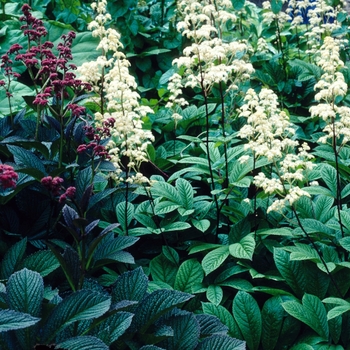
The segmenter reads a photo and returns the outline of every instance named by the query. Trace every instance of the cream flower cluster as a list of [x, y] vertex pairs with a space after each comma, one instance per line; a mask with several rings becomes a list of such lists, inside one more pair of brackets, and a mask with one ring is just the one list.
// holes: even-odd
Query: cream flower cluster
[[323, 73], [319, 82], [315, 84], [315, 90], [319, 90], [315, 96], [315, 100], [320, 102], [319, 104], [311, 107], [310, 110], [311, 116], [323, 119], [327, 124], [324, 128], [325, 135], [317, 140], [322, 143], [326, 143], [329, 138], [335, 137], [341, 139], [342, 145], [350, 141], [350, 108], [346, 106], [339, 106], [335, 103], [337, 98], [346, 96], [348, 87], [343, 75], [339, 70], [344, 67], [344, 63], [340, 58], [340, 49], [336, 40], [331, 37], [326, 37], [320, 51], [317, 63], [322, 69]]
[[171, 108], [175, 105], [183, 106], [188, 103], [181, 97], [183, 88], [197, 88], [204, 89], [204, 92], [207, 96], [214, 84], [223, 83], [227, 85], [227, 89], [231, 91], [239, 88], [237, 85], [241, 80], [249, 79], [254, 70], [252, 65], [245, 60], [245, 56], [248, 51], [248, 47], [246, 43], [236, 41], [226, 42], [220, 37], [228, 20], [236, 21], [236, 17], [233, 13], [233, 9], [231, 1], [225, 0], [219, 0], [214, 3], [208, 0], [199, 1], [191, 0], [180, 1], [178, 5], [178, 13], [183, 16], [183, 20], [179, 22], [177, 27], [178, 31], [191, 40], [192, 44], [184, 49], [183, 56], [174, 60], [173, 64], [185, 71], [181, 76], [177, 72], [170, 78], [168, 88], [171, 94], [168, 102], [167, 107]]
[[[309, 146], [305, 143], [298, 147], [299, 143], [291, 138], [294, 133], [293, 126], [285, 112], [279, 109], [277, 97], [273, 91], [264, 87], [258, 95], [253, 89], [248, 89], [245, 99], [245, 103], [240, 109], [240, 116], [247, 119], [247, 124], [241, 128], [238, 134], [241, 138], [247, 138], [248, 142], [245, 147], [252, 151], [254, 158], [264, 157], [275, 166], [275, 171], [271, 178], [267, 177], [262, 171], [254, 177], [254, 184], [258, 187], [262, 188], [266, 194], [277, 194], [283, 198], [276, 199], [268, 209], [268, 212], [282, 209], [288, 204], [293, 205], [300, 196], [310, 196], [307, 192], [302, 189], [296, 184], [305, 180], [305, 171], [312, 169], [314, 165], [311, 161], [313, 157], [309, 152]], [[241, 161], [246, 161], [247, 156], [243, 156]]]
[[[271, 1], [264, 1], [262, 4], [264, 10], [269, 10], [262, 13], [263, 17], [263, 23], [264, 23], [268, 26], [270, 26], [273, 22], [277, 22], [280, 29], [280, 30], [283, 29], [286, 24], [292, 19], [288, 13], [283, 11], [280, 11], [280, 12], [276, 14], [271, 11]], [[283, 4], [287, 2], [287, 0], [282, 0]]]
[[308, 46], [311, 48], [306, 52], [312, 54], [317, 53], [320, 47], [320, 43], [322, 43], [322, 38], [326, 36], [332, 36], [333, 32], [337, 32], [336, 40], [340, 46], [343, 46], [348, 42], [344, 39], [345, 33], [343, 35], [341, 29], [341, 23], [337, 22], [337, 17], [340, 12], [345, 12], [343, 3], [341, 0], [340, 4], [334, 7], [329, 5], [329, 2], [326, 0], [316, 0], [311, 3], [312, 8], [308, 12], [309, 25], [308, 30], [305, 34], [306, 38], [307, 36]]
[[93, 36], [97, 37], [101, 40], [97, 48], [102, 50], [102, 54], [96, 61], [84, 63], [78, 70], [83, 80], [92, 84], [95, 92], [100, 96], [93, 100], [98, 103], [103, 98], [104, 105], [100, 107], [102, 113], [96, 113], [94, 120], [96, 127], [103, 127], [103, 122], [113, 119], [115, 123], [111, 130], [111, 137], [107, 146], [109, 155], [116, 168], [116, 173], [112, 175], [116, 181], [123, 181], [122, 175], [123, 167], [121, 161], [122, 156], [129, 158], [128, 169], [135, 171], [136, 175], [128, 177], [127, 182], [146, 180], [144, 176], [138, 172], [139, 167], [142, 162], [147, 161], [147, 147], [154, 139], [152, 133], [142, 127], [142, 118], [153, 111], [148, 107], [139, 105], [140, 96], [136, 91], [137, 85], [134, 77], [128, 73], [130, 64], [122, 52], [118, 51], [122, 46], [119, 33], [111, 28], [106, 29], [106, 23], [111, 19], [106, 9], [107, 0], [101, 0], [97, 3], [92, 3], [92, 7], [97, 13], [96, 19], [89, 24]]

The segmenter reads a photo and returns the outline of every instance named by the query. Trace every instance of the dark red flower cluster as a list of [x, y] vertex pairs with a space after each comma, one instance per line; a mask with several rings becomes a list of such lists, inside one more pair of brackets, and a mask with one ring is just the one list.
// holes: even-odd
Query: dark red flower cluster
[[15, 172], [13, 167], [5, 164], [0, 164], [0, 184], [3, 189], [9, 189], [14, 188], [16, 187], [16, 183], [18, 179], [18, 174]]
[[[77, 68], [74, 64], [67, 64], [74, 58], [71, 51], [72, 43], [76, 36], [75, 32], [70, 32], [61, 36], [62, 42], [57, 45], [58, 54], [57, 57], [52, 51], [54, 44], [49, 41], [42, 43], [42, 37], [47, 36], [47, 31], [43, 25], [42, 21], [32, 16], [30, 6], [26, 4], [21, 7], [24, 15], [19, 19], [25, 23], [21, 28], [25, 36], [28, 36], [30, 46], [27, 52], [16, 55], [15, 59], [24, 63], [24, 65], [30, 69], [34, 66], [39, 70], [34, 77], [34, 83], [46, 86], [45, 90], [37, 95], [33, 102], [35, 104], [46, 106], [50, 97], [55, 97], [58, 101], [69, 96], [66, 87], [70, 87], [76, 94], [86, 91], [91, 91], [91, 84], [85, 83], [76, 78], [75, 74], [71, 72]], [[84, 112], [84, 108], [73, 104], [72, 111], [72, 116], [78, 116]]]
[[74, 198], [76, 192], [76, 188], [72, 186], [67, 188], [66, 191], [62, 185], [64, 181], [61, 177], [56, 177], [52, 178], [51, 176], [48, 176], [41, 179], [41, 183], [54, 197], [59, 196], [59, 202], [61, 203], [68, 199], [67, 198], [71, 199]]
[[115, 122], [115, 118], [110, 118], [103, 122], [103, 127], [99, 127], [95, 128], [90, 125], [84, 127], [86, 137], [92, 142], [85, 144], [79, 145], [77, 149], [77, 153], [82, 153], [86, 152], [91, 149], [92, 149], [93, 156], [97, 156], [101, 157], [105, 159], [111, 159], [107, 151], [105, 146], [101, 145], [100, 143], [103, 138], [106, 138], [111, 136], [110, 128], [114, 127]]

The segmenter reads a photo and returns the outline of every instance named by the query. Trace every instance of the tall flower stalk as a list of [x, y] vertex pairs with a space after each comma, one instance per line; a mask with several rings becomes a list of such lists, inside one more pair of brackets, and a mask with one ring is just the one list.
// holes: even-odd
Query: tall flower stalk
[[[169, 108], [186, 106], [188, 102], [182, 96], [182, 88], [188, 88], [201, 91], [205, 110], [205, 138], [206, 156], [208, 160], [211, 191], [216, 190], [214, 179], [214, 174], [212, 169], [210, 127], [211, 123], [209, 104], [213, 88], [218, 88], [220, 97], [219, 107], [221, 111], [221, 133], [225, 138], [226, 134], [225, 128], [227, 119], [226, 108], [226, 99], [232, 92], [239, 93], [239, 83], [249, 78], [254, 71], [252, 65], [246, 61], [248, 49], [246, 42], [238, 41], [226, 42], [223, 38], [223, 32], [227, 30], [228, 21], [234, 23], [238, 20], [233, 12], [233, 7], [230, 1], [222, 0], [213, 2], [208, 0], [199, 2], [193, 0], [189, 1], [179, 1], [178, 6], [178, 13], [183, 17], [177, 26], [177, 30], [193, 43], [183, 50], [183, 56], [173, 61], [173, 65], [179, 70], [170, 79], [168, 86], [171, 94], [167, 106]], [[213, 198], [217, 215], [217, 223], [216, 234], [218, 234], [220, 213], [221, 207], [217, 195], [213, 193]], [[225, 140], [224, 147], [225, 166], [226, 172], [223, 187], [227, 188], [228, 178], [227, 144]], [[174, 120], [178, 119], [179, 112], [174, 113]]]

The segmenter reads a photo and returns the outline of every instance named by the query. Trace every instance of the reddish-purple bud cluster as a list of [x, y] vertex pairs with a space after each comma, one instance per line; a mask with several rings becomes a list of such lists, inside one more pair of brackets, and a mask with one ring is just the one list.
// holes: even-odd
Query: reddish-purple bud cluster
[[14, 188], [16, 187], [16, 183], [18, 179], [18, 174], [15, 172], [13, 167], [5, 164], [0, 164], [0, 184], [3, 189], [9, 189]]
[[51, 176], [48, 176], [41, 179], [41, 184], [55, 196], [57, 196], [59, 195], [61, 190], [62, 184], [65, 181], [61, 178], [60, 177], [56, 177], [52, 178]]
[[49, 191], [50, 191], [53, 196], [59, 196], [59, 202], [61, 203], [68, 199], [67, 198], [71, 199], [74, 198], [76, 192], [76, 188], [72, 186], [68, 187], [66, 191], [62, 185], [64, 181], [62, 178], [58, 177], [51, 178], [53, 177], [49, 176], [48, 176], [41, 179], [41, 184]]

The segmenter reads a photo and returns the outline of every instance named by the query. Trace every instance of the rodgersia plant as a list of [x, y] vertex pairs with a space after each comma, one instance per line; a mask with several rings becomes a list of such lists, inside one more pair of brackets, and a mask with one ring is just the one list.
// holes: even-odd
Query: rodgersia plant
[[107, 1], [100, 1], [96, 3], [92, 3], [92, 7], [97, 13], [95, 20], [91, 22], [88, 27], [92, 31], [92, 35], [99, 38], [100, 42], [96, 50], [101, 50], [101, 55], [94, 61], [84, 63], [78, 70], [82, 79], [90, 83], [97, 96], [92, 99], [96, 104], [96, 111], [94, 115], [94, 127], [102, 129], [106, 123], [114, 122], [110, 125], [107, 147], [109, 156], [116, 169], [111, 175], [117, 183], [121, 181], [134, 182], [147, 182], [147, 180], [139, 171], [141, 163], [147, 160], [147, 147], [154, 138], [151, 131], [143, 129], [143, 118], [149, 113], [154, 112], [148, 107], [140, 105], [140, 97], [136, 90], [137, 85], [134, 77], [130, 74], [128, 69], [130, 64], [125, 55], [120, 50], [122, 46], [120, 39], [120, 35], [115, 29], [107, 27], [111, 17], [106, 9]]

